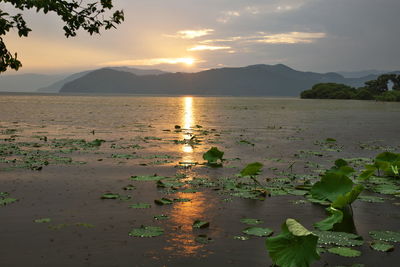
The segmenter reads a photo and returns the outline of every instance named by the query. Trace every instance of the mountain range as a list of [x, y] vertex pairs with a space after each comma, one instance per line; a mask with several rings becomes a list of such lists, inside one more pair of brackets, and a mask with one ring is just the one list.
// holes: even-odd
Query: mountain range
[[[159, 70], [147, 70], [124, 67], [115, 67], [84, 71], [68, 75], [40, 75], [36, 74], [6, 75], [0, 76], [0, 91], [28, 92], [55, 93], [59, 92], [65, 94], [73, 93], [96, 94], [152, 94], [175, 95], [189, 94], [196, 95], [222, 95], [245, 96], [298, 96], [301, 91], [308, 89], [316, 83], [327, 82], [343, 83], [355, 87], [362, 86], [366, 81], [375, 79], [382, 72], [374, 70], [357, 72], [327, 73], [306, 72], [295, 70], [283, 64], [271, 65], [258, 64], [244, 67], [212, 69], [195, 73], [170, 73]], [[360, 78], [356, 75], [365, 75]]]
[[167, 73], [155, 75], [150, 75], [138, 76], [133, 73], [107, 68], [97, 70], [89, 73], [73, 81], [67, 83], [61, 88], [60, 93], [80, 93], [91, 94], [95, 93], [108, 94], [146, 94], [179, 95], [185, 94], [196, 95], [221, 95], [244, 96], [297, 96], [303, 91], [312, 87], [314, 84], [326, 82], [343, 83], [351, 86], [358, 87], [363, 86], [366, 81], [374, 79], [378, 75], [370, 75], [359, 78], [346, 78], [339, 74], [335, 73], [326, 73], [304, 72], [295, 70], [282, 64], [272, 65], [259, 64], [245, 67], [212, 69], [195, 73]]

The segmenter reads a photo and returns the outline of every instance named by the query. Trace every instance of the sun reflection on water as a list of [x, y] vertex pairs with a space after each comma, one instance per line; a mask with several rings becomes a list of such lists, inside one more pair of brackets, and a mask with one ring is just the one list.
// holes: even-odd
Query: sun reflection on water
[[[206, 197], [203, 192], [187, 193], [178, 192], [172, 196], [177, 199], [184, 198], [188, 198], [192, 201], [186, 202], [178, 202], [173, 205], [169, 215], [170, 217], [170, 221], [176, 229], [175, 231], [171, 232], [167, 241], [169, 245], [164, 249], [172, 254], [182, 256], [192, 256], [198, 254], [205, 245], [195, 242], [196, 233], [193, 232], [192, 225], [195, 219], [204, 219], [206, 210], [210, 202], [206, 201]], [[194, 161], [194, 149], [190, 142], [190, 141], [194, 136], [193, 125], [195, 125], [195, 120], [194, 116], [195, 112], [193, 103], [194, 103], [193, 97], [182, 97], [183, 104], [182, 121], [182, 137], [185, 142], [180, 149], [183, 153], [182, 161], [189, 163]], [[193, 180], [193, 171], [190, 167], [184, 170], [184, 172], [187, 176], [186, 180]]]

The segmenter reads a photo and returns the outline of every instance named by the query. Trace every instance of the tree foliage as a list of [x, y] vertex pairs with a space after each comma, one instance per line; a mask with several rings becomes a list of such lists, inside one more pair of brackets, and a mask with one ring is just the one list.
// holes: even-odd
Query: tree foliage
[[[311, 89], [303, 91], [301, 94], [301, 98], [316, 99], [348, 99], [369, 100], [392, 101], [400, 101], [400, 75], [392, 74], [384, 74], [379, 76], [376, 80], [367, 81], [364, 87], [357, 88], [353, 88], [349, 86], [343, 84], [331, 83], [321, 83], [314, 85]], [[393, 85], [392, 90], [389, 90], [388, 83], [392, 81]]]
[[[124, 15], [123, 10], [116, 10], [106, 19], [105, 14], [113, 9], [112, 0], [102, 0], [83, 4], [83, 0], [74, 0], [70, 1], [60, 0], [0, 0], [0, 3], [7, 3], [11, 5], [16, 9], [21, 11], [25, 10], [34, 9], [37, 13], [42, 12], [46, 14], [50, 12], [56, 13], [59, 18], [65, 23], [63, 29], [67, 38], [76, 36], [78, 30], [82, 29], [90, 34], [98, 34], [103, 27], [106, 30], [114, 28], [124, 20]], [[12, 30], [17, 30], [19, 37], [27, 37], [31, 30], [26, 23], [21, 13], [14, 14], [12, 15], [0, 9], [0, 73], [10, 69], [18, 70], [22, 65], [21, 61], [17, 58], [17, 53], [11, 53], [4, 42], [2, 37]]]

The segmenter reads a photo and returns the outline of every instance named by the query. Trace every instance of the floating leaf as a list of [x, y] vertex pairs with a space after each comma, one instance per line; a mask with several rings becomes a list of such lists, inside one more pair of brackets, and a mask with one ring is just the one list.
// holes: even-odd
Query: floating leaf
[[263, 221], [258, 219], [248, 218], [242, 218], [244, 219], [240, 219], [240, 223], [241, 222], [245, 224], [251, 225], [255, 225], [263, 223]]
[[17, 201], [17, 199], [11, 198], [3, 198], [5, 199], [0, 199], [0, 206], [5, 206], [9, 204], [11, 204]]
[[205, 228], [209, 227], [210, 223], [205, 221], [195, 220], [192, 226], [194, 228]]
[[207, 244], [213, 242], [213, 239], [211, 238], [206, 235], [198, 235], [195, 239], [196, 242], [203, 244]]
[[120, 197], [120, 195], [119, 194], [111, 193], [106, 193], [102, 195], [101, 198], [102, 199], [119, 199]]
[[377, 240], [393, 242], [400, 242], [400, 232], [390, 231], [370, 231], [369, 234], [373, 239]]
[[365, 202], [378, 203], [383, 203], [385, 199], [380, 197], [373, 196], [369, 196], [364, 195], [360, 196], [359, 195], [358, 199]]
[[394, 250], [394, 246], [391, 244], [381, 241], [374, 241], [370, 243], [370, 247], [375, 250], [377, 251], [384, 252], [389, 252]]
[[361, 237], [357, 235], [349, 233], [342, 232], [320, 231], [315, 231], [313, 233], [315, 234], [319, 237], [318, 242], [319, 245], [324, 246], [328, 245], [347, 246], [359, 246], [365, 243], [361, 240], [359, 240]]
[[130, 208], [139, 209], [143, 209], [150, 208], [151, 206], [151, 204], [145, 203], [135, 203], [137, 204], [133, 204], [128, 207]]
[[357, 250], [352, 249], [347, 247], [333, 247], [335, 248], [330, 248], [327, 250], [331, 253], [346, 257], [357, 257], [361, 255], [361, 252]]
[[37, 223], [47, 223], [51, 222], [51, 219], [49, 218], [43, 218], [39, 219], [35, 219], [34, 222]]
[[164, 220], [169, 219], [169, 216], [167, 215], [162, 214], [160, 215], [155, 215], [154, 218], [156, 220]]
[[131, 176], [130, 180], [137, 181], [158, 181], [163, 179], [167, 179], [168, 177], [159, 176], [155, 175], [150, 175], [146, 176]]
[[129, 233], [129, 236], [138, 237], [154, 237], [162, 235], [164, 232], [164, 231], [161, 227], [147, 226], [143, 226], [143, 225], [139, 228], [132, 229]]
[[168, 205], [173, 203], [173, 201], [169, 199], [165, 198], [160, 199], [154, 200], [155, 204], [160, 205]]
[[282, 226], [282, 231], [278, 236], [266, 238], [266, 246], [273, 263], [282, 267], [309, 267], [312, 261], [318, 260], [320, 257], [317, 251], [317, 245], [318, 237], [309, 231], [296, 221], [293, 219], [287, 219], [285, 223]]
[[173, 199], [174, 202], [190, 202], [191, 200], [192, 199], [184, 198], [176, 198], [178, 199]]
[[310, 192], [313, 198], [323, 200], [328, 200], [332, 202], [336, 200], [339, 195], [344, 195], [352, 190], [353, 184], [350, 178], [346, 176], [341, 174], [331, 173], [327, 173], [320, 179], [322, 180], [318, 182], [311, 188]]
[[240, 173], [241, 176], [253, 176], [258, 175], [261, 170], [261, 169], [263, 166], [264, 165], [258, 162], [253, 162], [255, 163], [248, 164]]
[[269, 236], [273, 234], [273, 230], [269, 229], [270, 228], [254, 227], [247, 227], [249, 228], [245, 228], [242, 232], [249, 235], [257, 236], [261, 237], [265, 237]]
[[222, 161], [223, 159], [224, 152], [220, 151], [217, 147], [213, 147], [205, 153], [203, 155], [203, 159], [206, 160], [207, 160], [208, 164], [213, 165], [218, 164], [218, 160]]
[[127, 190], [128, 191], [136, 189], [136, 186], [132, 185], [128, 185], [124, 187], [123, 186], [123, 190]]
[[342, 222], [343, 218], [343, 212], [340, 210], [336, 209], [332, 207], [330, 207], [326, 209], [331, 215], [325, 219], [321, 221], [314, 224], [314, 227], [320, 230], [327, 231], [327, 230], [331, 230], [334, 226], [335, 224], [340, 223]]
[[248, 240], [251, 239], [247, 236], [234, 236], [233, 239], [237, 240], [246, 241], [244, 240]]

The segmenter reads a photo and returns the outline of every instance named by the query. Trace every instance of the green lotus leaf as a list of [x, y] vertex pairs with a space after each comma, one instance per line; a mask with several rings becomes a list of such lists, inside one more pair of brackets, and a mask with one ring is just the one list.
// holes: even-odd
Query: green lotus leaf
[[293, 219], [287, 219], [285, 223], [282, 226], [282, 231], [278, 236], [267, 238], [266, 242], [266, 246], [270, 256], [274, 263], [282, 267], [309, 267], [312, 261], [318, 260], [320, 257], [317, 251], [317, 245], [318, 237], [303, 227], [303, 226]]
[[35, 219], [34, 222], [37, 223], [47, 223], [51, 222], [51, 219], [49, 218], [43, 218], [39, 219]]
[[210, 223], [205, 221], [197, 220], [195, 220], [192, 226], [194, 228], [205, 228], [209, 227]]
[[155, 215], [153, 218], [156, 220], [166, 220], [170, 218], [168, 215], [160, 214], [162, 215]]
[[224, 152], [220, 151], [217, 147], [213, 147], [205, 153], [203, 155], [203, 159], [206, 160], [207, 160], [208, 164], [214, 165], [218, 163], [218, 160], [222, 161], [223, 159]]
[[370, 231], [369, 234], [373, 239], [377, 240], [393, 242], [400, 242], [400, 232], [390, 231]]
[[242, 232], [249, 235], [257, 236], [261, 237], [265, 237], [269, 236], [273, 234], [273, 230], [269, 229], [270, 228], [254, 227], [247, 227], [249, 228], [245, 228]]
[[335, 166], [334, 166], [329, 170], [326, 171], [327, 174], [330, 173], [342, 174], [347, 176], [348, 175], [355, 172], [355, 170], [351, 167], [348, 164], [348, 162], [342, 159], [339, 159], [335, 161]]
[[317, 235], [319, 238], [317, 243], [321, 246], [333, 245], [342, 246], [359, 246], [363, 244], [364, 243], [360, 236], [354, 234], [342, 232], [322, 231], [314, 231], [313, 233]]
[[137, 181], [157, 181], [168, 178], [168, 177], [153, 175], [149, 175], [145, 176], [131, 176], [130, 180]]
[[361, 255], [361, 252], [357, 250], [352, 249], [347, 247], [333, 247], [335, 248], [330, 248], [327, 250], [331, 253], [346, 257], [357, 257]]
[[264, 165], [258, 162], [253, 162], [255, 163], [248, 164], [240, 173], [241, 176], [253, 176], [258, 175], [261, 170], [261, 169], [263, 166]]
[[376, 203], [382, 203], [386, 200], [384, 198], [373, 196], [361, 195], [363, 196], [359, 196], [358, 199], [365, 202]]
[[154, 237], [162, 235], [164, 232], [164, 231], [161, 227], [147, 226], [143, 226], [143, 225], [139, 228], [132, 229], [129, 233], [129, 236], [138, 237]]
[[251, 239], [247, 236], [234, 236], [233, 239], [238, 240], [245, 241]]
[[130, 204], [129, 208], [139, 209], [143, 209], [150, 208], [151, 206], [151, 204], [145, 203], [136, 203], [131, 205]]
[[356, 185], [352, 190], [344, 195], [340, 196], [338, 196], [336, 200], [332, 203], [332, 207], [337, 209], [341, 209], [348, 205], [350, 205], [357, 199], [359, 195], [364, 189], [365, 188], [361, 185]]
[[0, 199], [0, 206], [5, 206], [9, 204], [11, 204], [17, 201], [17, 199], [11, 198], [3, 198], [5, 199]]
[[334, 226], [335, 224], [340, 223], [342, 222], [343, 218], [343, 212], [340, 210], [336, 209], [332, 207], [330, 207], [326, 209], [330, 214], [330, 216], [323, 220], [314, 224], [314, 227], [320, 230], [325, 231], [331, 230]]
[[255, 225], [263, 223], [263, 221], [258, 219], [250, 218], [244, 218], [239, 221], [245, 224], [251, 225]]
[[196, 242], [203, 244], [207, 244], [213, 242], [213, 239], [211, 238], [206, 235], [198, 235], [195, 239]]
[[389, 252], [394, 250], [394, 246], [391, 244], [381, 241], [374, 241], [370, 243], [370, 247], [375, 250], [377, 251], [384, 252]]
[[323, 176], [319, 182], [315, 183], [313, 187], [311, 188], [310, 193], [314, 199], [324, 200], [328, 200], [332, 202], [336, 200], [339, 195], [344, 195], [352, 190], [353, 184], [350, 178], [342, 174], [332, 173], [328, 173]]
[[158, 199], [154, 200], [155, 204], [160, 205], [168, 205], [173, 203], [173, 201], [169, 199], [165, 198], [161, 198], [163, 199]]
[[119, 199], [121, 196], [119, 194], [113, 193], [106, 193], [102, 195], [101, 198], [102, 199]]

